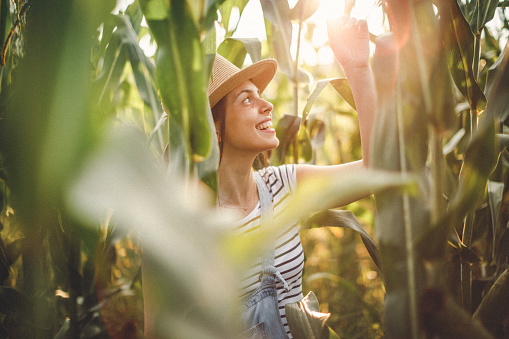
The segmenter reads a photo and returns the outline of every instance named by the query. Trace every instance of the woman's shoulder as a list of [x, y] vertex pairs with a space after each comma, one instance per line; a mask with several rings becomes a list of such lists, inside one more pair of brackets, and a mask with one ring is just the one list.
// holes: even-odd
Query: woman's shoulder
[[281, 185], [288, 188], [291, 194], [293, 194], [296, 188], [296, 172], [294, 164], [285, 164], [278, 166], [268, 166], [257, 171], [264, 178], [268, 185], [273, 187], [279, 183]]

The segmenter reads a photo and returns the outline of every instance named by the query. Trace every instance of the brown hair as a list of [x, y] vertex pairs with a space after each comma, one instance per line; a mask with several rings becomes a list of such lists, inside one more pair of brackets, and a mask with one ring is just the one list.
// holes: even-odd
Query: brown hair
[[225, 138], [225, 125], [226, 103], [226, 96], [224, 96], [215, 106], [211, 108], [212, 115], [213, 117], [214, 123], [219, 123], [219, 131], [215, 131], [219, 133], [218, 144], [219, 142], [219, 150], [220, 152], [219, 165], [221, 162], [223, 150], [223, 145]]

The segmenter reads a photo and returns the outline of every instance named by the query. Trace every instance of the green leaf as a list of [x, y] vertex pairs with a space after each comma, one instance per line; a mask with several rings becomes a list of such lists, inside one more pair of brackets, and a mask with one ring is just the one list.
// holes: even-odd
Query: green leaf
[[[481, 262], [480, 257], [465, 245], [461, 240], [455, 230], [450, 234], [448, 241], [449, 245], [458, 251], [460, 258], [462, 263], [477, 264]], [[427, 241], [423, 241], [423, 246], [428, 246], [431, 242], [435, 241], [435, 237], [438, 238], [440, 237], [439, 231], [438, 233], [436, 229], [428, 233], [425, 237]]]
[[[146, 127], [147, 119], [142, 119], [145, 124], [144, 130], [152, 130], [159, 134], [159, 146], [162, 151], [164, 143], [160, 130], [154, 128], [157, 121], [164, 117], [158, 96], [155, 80], [155, 67], [151, 59], [145, 55], [138, 42], [138, 36], [129, 17], [124, 15], [117, 15], [116, 20], [118, 25], [116, 30], [113, 34], [119, 36], [120, 44], [119, 49], [124, 50], [116, 52], [126, 55], [132, 69], [136, 86], [139, 94], [143, 101], [150, 109], [153, 115], [153, 123]], [[123, 73], [121, 69], [119, 76]]]
[[457, 87], [470, 105], [471, 109], [479, 113], [485, 109], [486, 105], [486, 97], [476, 81], [476, 76], [473, 72], [472, 66], [474, 61], [474, 37], [469, 25], [455, 0], [449, 0], [445, 1], [441, 1], [437, 3], [441, 19], [447, 26], [444, 44], [449, 52], [448, 63], [450, 72]]
[[227, 59], [239, 68], [243, 67], [245, 59], [247, 53], [249, 53], [251, 58], [253, 62], [258, 62], [261, 58], [261, 44], [259, 40], [255, 38], [228, 38], [223, 41], [219, 46], [217, 50], [218, 53]]
[[276, 150], [279, 163], [284, 163], [284, 159], [287, 153], [289, 148], [296, 136], [300, 128], [301, 118], [294, 115], [284, 114], [278, 121], [275, 129], [276, 131], [276, 135], [280, 142], [280, 144]]
[[289, 303], [285, 305], [286, 315], [291, 334], [296, 339], [324, 339], [329, 338], [329, 332], [326, 323], [330, 317], [330, 313], [319, 313], [319, 304], [317, 299], [313, 292], [309, 292], [304, 298], [297, 302], [293, 303]]
[[505, 148], [509, 146], [509, 135], [505, 134], [497, 134], [497, 137], [499, 141], [501, 147], [501, 151]]
[[352, 92], [348, 83], [347, 79], [343, 78], [336, 78], [338, 79], [333, 79], [331, 80], [331, 84], [333, 87], [344, 100], [356, 111], [356, 107]]
[[457, 131], [443, 147], [441, 152], [445, 155], [447, 155], [454, 151], [454, 150], [465, 135], [465, 130], [466, 129], [462, 128]]
[[6, 246], [5, 251], [5, 258], [6, 258], [9, 265], [12, 265], [21, 255], [22, 246], [23, 238], [20, 238], [13, 241]]
[[118, 15], [116, 20], [117, 24], [117, 30], [112, 34], [120, 36], [118, 38], [120, 41], [119, 49], [126, 48], [125, 52], [130, 63], [138, 90], [139, 93], [145, 104], [149, 106], [155, 114], [161, 114], [160, 104], [158, 102], [157, 92], [155, 88], [155, 68], [151, 60], [145, 55], [138, 42], [138, 37], [130, 21], [128, 16], [122, 15]]
[[497, 253], [496, 258], [497, 266], [501, 268], [504, 267], [505, 263], [509, 260], [509, 225], [506, 225], [506, 227], [503, 232], [497, 245], [496, 251]]
[[474, 319], [480, 321], [484, 326], [487, 329], [492, 333], [500, 333], [500, 330], [503, 329], [503, 323], [509, 314], [509, 274], [507, 269], [497, 279], [494, 285], [490, 289], [479, 305], [473, 316]]
[[[102, 39], [108, 43], [104, 55], [104, 59], [102, 68], [95, 81], [96, 85], [100, 89], [99, 104], [102, 105], [106, 105], [110, 104], [114, 91], [117, 90], [121, 82], [121, 77], [124, 71], [127, 60], [126, 46], [123, 42], [122, 34], [122, 30], [119, 32], [112, 32], [110, 38], [107, 42], [105, 37]], [[107, 25], [112, 30], [118, 25], [119, 21], [118, 16], [109, 21], [116, 23], [113, 25]]]
[[291, 203], [282, 213], [278, 215], [277, 222], [272, 223], [255, 234], [250, 234], [228, 241], [229, 256], [233, 258], [243, 256], [247, 253], [259, 253], [265, 249], [268, 243], [266, 239], [281, 231], [288, 223], [308, 218], [311, 213], [315, 213], [329, 207], [342, 206], [351, 201], [351, 197], [356, 196], [382, 192], [392, 192], [396, 195], [400, 195], [402, 191], [415, 192], [416, 186], [414, 178], [404, 177], [397, 173], [363, 169], [357, 169], [346, 173], [340, 178], [332, 176], [324, 176], [305, 179], [299, 183], [299, 190], [294, 195]]
[[[211, 132], [207, 115], [207, 102], [206, 90], [208, 81], [204, 67], [205, 63], [204, 55], [200, 41], [200, 35], [188, 6], [187, 2], [178, 1], [170, 3], [166, 16], [157, 17], [158, 21], [147, 18], [147, 22], [158, 44], [158, 49], [156, 55], [156, 69], [157, 81], [162, 100], [169, 113], [170, 123], [170, 150], [173, 154], [179, 150], [184, 150], [184, 158], [190, 163], [203, 161], [209, 156], [211, 149]], [[152, 4], [161, 10], [160, 2], [148, 1], [142, 1], [142, 10], [152, 10], [147, 5]], [[182, 39], [182, 32], [185, 32], [185, 39]], [[155, 17], [149, 12], [151, 18]]]
[[492, 230], [493, 242], [493, 256], [494, 256], [496, 237], [496, 231], [498, 227], [499, 215], [503, 197], [504, 186], [504, 182], [498, 182], [489, 180], [487, 188], [488, 198], [491, 215]]
[[[151, 265], [145, 265], [151, 275], [151, 279], [143, 281], [156, 298], [161, 318], [172, 318], [171, 326], [165, 327], [160, 337], [190, 337], [183, 329], [188, 328], [211, 334], [218, 338], [230, 338], [232, 326], [235, 322], [234, 305], [237, 276], [222, 254], [223, 237], [228, 231], [224, 226], [229, 222], [217, 214], [211, 200], [210, 191], [206, 191], [197, 182], [184, 185], [184, 181], [171, 165], [169, 171], [147, 149], [146, 139], [140, 132], [123, 128], [108, 128], [102, 146], [90, 157], [74, 183], [69, 187], [67, 205], [73, 215], [94, 230], [108, 210], [113, 211], [118, 226], [124, 232], [133, 231], [144, 248], [143, 258]], [[192, 307], [196, 309], [196, 316], [182, 317], [183, 307], [186, 312]], [[207, 295], [211, 302], [202, 303], [202, 298], [196, 292], [197, 288]], [[213, 266], [215, 270], [209, 271], [206, 279], [202, 279], [204, 270]]]
[[309, 131], [310, 138], [311, 140], [311, 144], [314, 149], [323, 145], [325, 141], [326, 131], [326, 126], [324, 122], [313, 114], [308, 116], [308, 120], [306, 124]]
[[168, 10], [168, 6], [164, 0], [140, 0], [140, 6], [145, 17], [147, 21], [152, 21], [169, 20]]
[[473, 320], [471, 315], [456, 304], [452, 298], [443, 291], [437, 288], [429, 288], [422, 293], [419, 302], [419, 307], [422, 330], [426, 332], [427, 337], [448, 338], [483, 339], [490, 339], [494, 337], [481, 325], [479, 321]]
[[447, 213], [432, 227], [438, 227], [437, 233], [434, 237], [433, 244], [425, 241], [421, 243], [421, 248], [425, 256], [432, 257], [441, 256], [443, 248], [441, 245], [448, 237], [453, 227], [463, 220], [467, 212], [473, 209], [477, 205], [484, 195], [486, 184], [489, 177], [496, 165], [498, 154], [498, 147], [494, 129], [494, 125], [490, 119], [483, 119], [478, 129], [472, 138], [465, 152], [463, 164], [461, 169], [458, 187], [452, 198]]
[[[48, 212], [60, 204], [62, 191], [66, 184], [76, 173], [84, 157], [95, 141], [96, 131], [93, 126], [96, 118], [95, 111], [97, 103], [91, 82], [92, 66], [90, 59], [93, 37], [101, 21], [105, 19], [114, 7], [114, 1], [101, 1], [95, 0], [79, 3], [51, 2], [43, 5], [31, 3], [30, 14], [34, 18], [27, 33], [24, 57], [16, 67], [16, 79], [13, 79], [11, 96], [3, 125], [1, 144], [5, 145], [7, 152], [3, 153], [6, 167], [10, 170], [10, 188], [13, 195], [13, 200], [23, 218], [37, 218], [37, 225], [44, 225]], [[28, 98], [26, 93], [32, 93]]]
[[324, 79], [317, 82], [316, 82], [312, 91], [308, 97], [306, 101], [306, 104], [302, 112], [302, 122], [305, 123], [308, 115], [310, 112], [312, 106], [319, 95], [328, 83], [330, 83], [332, 79]]
[[30, 310], [31, 303], [26, 297], [16, 290], [11, 288], [1, 286], [0, 289], [0, 313], [21, 316], [25, 317], [29, 315], [24, 313]]
[[291, 20], [296, 21], [303, 22], [313, 15], [317, 10], [319, 6], [320, 2], [319, 0], [299, 0], [295, 6], [290, 10], [290, 16]]
[[[0, 46], [4, 46], [5, 39], [6, 35], [5, 33], [9, 30], [10, 30], [10, 22], [8, 21], [9, 15], [9, 9], [7, 5], [8, 3], [5, 1], [1, 1], [0, 4]], [[3, 55], [2, 58], [3, 60]], [[2, 67], [4, 66], [3, 64]]]
[[290, 9], [287, 1], [280, 1], [262, 0], [261, 2], [264, 18], [269, 21], [269, 25], [266, 24], [267, 37], [272, 48], [279, 67], [290, 79], [294, 79], [294, 66], [290, 52], [290, 48], [292, 39], [292, 25], [289, 17]]
[[136, 35], [139, 35], [143, 18], [143, 14], [141, 10], [140, 4], [138, 0], [136, 0], [128, 6], [125, 12], [125, 14], [129, 17], [131, 25], [136, 33]]
[[304, 126], [300, 125], [302, 126], [299, 129], [298, 135], [299, 147], [299, 151], [300, 155], [305, 162], [308, 162], [312, 160], [313, 155], [313, 151], [310, 139], [307, 130]]
[[[216, 30], [214, 29], [210, 29], [212, 30], [207, 31], [207, 33], [202, 41], [202, 43], [204, 51], [206, 58], [206, 65], [205, 69], [210, 71], [212, 67], [208, 68], [208, 61], [207, 59], [211, 57], [214, 58], [217, 51], [216, 44]], [[212, 65], [213, 61], [212, 62], [210, 65]]]
[[474, 264], [478, 264], [482, 262], [481, 258], [473, 251], [467, 247], [462, 243], [459, 243], [458, 249], [460, 254], [461, 262], [464, 262], [472, 265]]
[[[244, 9], [248, 2], [248, 0], [230, 0], [225, 2], [218, 8], [221, 14], [222, 20], [221, 22], [227, 33], [228, 34], [232, 34], [237, 29], [240, 18]], [[237, 7], [239, 10], [239, 21], [235, 22], [235, 27], [230, 27], [230, 19], [231, 13], [234, 7]]]
[[[199, 178], [206, 184], [215, 192], [217, 193], [218, 189], [218, 180], [217, 173], [219, 166], [219, 160], [220, 154], [218, 142], [215, 134], [211, 133], [211, 141], [212, 148], [210, 156], [206, 159], [198, 163], [197, 166]], [[209, 126], [210, 130], [215, 130], [215, 128], [212, 116], [210, 109], [207, 104], [207, 111], [210, 113], [206, 115], [209, 119]]]
[[457, 127], [457, 116], [455, 113], [455, 109], [456, 101], [450, 74], [448, 70], [447, 54], [445, 50], [440, 50], [435, 53], [435, 58], [431, 58], [428, 62], [430, 61], [434, 63], [431, 71], [430, 78], [425, 90], [427, 91], [428, 96], [431, 100], [431, 112], [428, 112], [429, 119], [436, 131], [441, 135], [447, 135], [454, 131]]
[[380, 267], [379, 255], [376, 243], [360, 223], [351, 211], [345, 210], [326, 210], [313, 215], [301, 224], [302, 229], [306, 229], [316, 227], [322, 227], [327, 226], [348, 228], [358, 232], [371, 257], [379, 269]]
[[480, 34], [482, 30], [488, 22], [492, 20], [495, 14], [497, 7], [499, 3], [499, 0], [486, 0], [482, 1], [475, 1], [475, 7], [470, 24], [472, 31], [475, 35]]
[[488, 98], [487, 112], [486, 113], [490, 115], [492, 114], [496, 116], [500, 121], [504, 122], [509, 116], [509, 102], [506, 97], [509, 86], [509, 45], [507, 45], [495, 63], [489, 70], [486, 88], [486, 94]]
[[101, 41], [99, 49], [97, 52], [97, 56], [93, 65], [98, 69], [98, 62], [100, 58], [105, 56], [105, 52], [110, 42], [111, 37], [116, 26], [116, 16], [112, 14], [109, 14], [104, 21], [103, 26]]

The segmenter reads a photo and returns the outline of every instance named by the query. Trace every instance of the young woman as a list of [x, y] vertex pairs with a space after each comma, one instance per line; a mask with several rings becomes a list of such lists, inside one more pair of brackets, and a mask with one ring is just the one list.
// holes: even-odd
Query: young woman
[[[329, 40], [332, 50], [346, 73], [356, 103], [363, 151], [363, 160], [335, 166], [287, 165], [276, 167], [269, 166], [259, 171], [253, 172], [253, 163], [258, 154], [275, 148], [280, 145], [271, 122], [273, 105], [260, 96], [276, 72], [277, 66], [275, 60], [263, 60], [241, 70], [220, 56], [216, 55], [208, 91], [209, 100], [213, 115], [220, 149], [218, 204], [220, 210], [236, 211], [238, 219], [232, 230], [240, 235], [258, 231], [264, 219], [277, 216], [289, 203], [300, 182], [304, 179], [319, 176], [340, 176], [368, 165], [369, 141], [375, 108], [376, 96], [373, 78], [369, 64], [369, 34], [366, 22], [346, 17], [328, 23]], [[247, 268], [241, 279], [241, 289], [239, 293], [244, 302], [242, 308], [243, 338], [292, 338], [286, 319], [284, 304], [302, 300], [302, 273], [304, 257], [296, 222], [287, 227], [274, 240], [273, 250], [253, 260], [253, 265]], [[371, 194], [366, 191], [346, 198], [337, 205], [345, 205]], [[150, 317], [146, 311], [145, 332], [148, 338], [152, 338]], [[324, 209], [336, 206], [323, 206]]]
[[[239, 219], [234, 228], [239, 235], [255, 232], [259, 229], [263, 218], [262, 190], [264, 183], [268, 189], [274, 218], [286, 207], [299, 184], [304, 178], [316, 176], [340, 176], [368, 165], [369, 141], [375, 108], [376, 96], [373, 78], [369, 64], [369, 34], [366, 22], [343, 17], [328, 25], [330, 45], [337, 59], [341, 63], [349, 81], [357, 107], [363, 152], [363, 161], [333, 166], [289, 165], [265, 168], [257, 172], [252, 171], [253, 163], [258, 154], [276, 148], [279, 142], [271, 123], [273, 105], [261, 97], [261, 93], [274, 76], [277, 66], [274, 60], [263, 60], [244, 69], [240, 70], [221, 56], [216, 56], [208, 92], [220, 148], [218, 203], [219, 210], [236, 211]], [[256, 338], [256, 331], [264, 331], [268, 338], [284, 338], [291, 337], [285, 314], [285, 304], [302, 300], [302, 273], [304, 258], [297, 223], [287, 227], [275, 240], [274, 251], [267, 256], [261, 255], [245, 273], [241, 280], [242, 289], [239, 294], [244, 298], [243, 317], [246, 338]], [[366, 196], [371, 192], [360, 192], [355, 196], [346, 197], [337, 206], [342, 206]], [[268, 294], [273, 300], [264, 300]], [[323, 206], [324, 209], [336, 206]], [[260, 187], [260, 177], [263, 181]]]

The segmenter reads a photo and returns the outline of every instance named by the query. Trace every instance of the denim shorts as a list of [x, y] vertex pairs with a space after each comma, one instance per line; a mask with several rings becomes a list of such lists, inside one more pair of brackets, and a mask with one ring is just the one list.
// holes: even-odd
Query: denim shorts
[[281, 321], [277, 299], [276, 280], [274, 275], [266, 274], [262, 276], [260, 286], [245, 299], [242, 306], [242, 311], [243, 329], [241, 338], [248, 339], [288, 339], [288, 336]]

